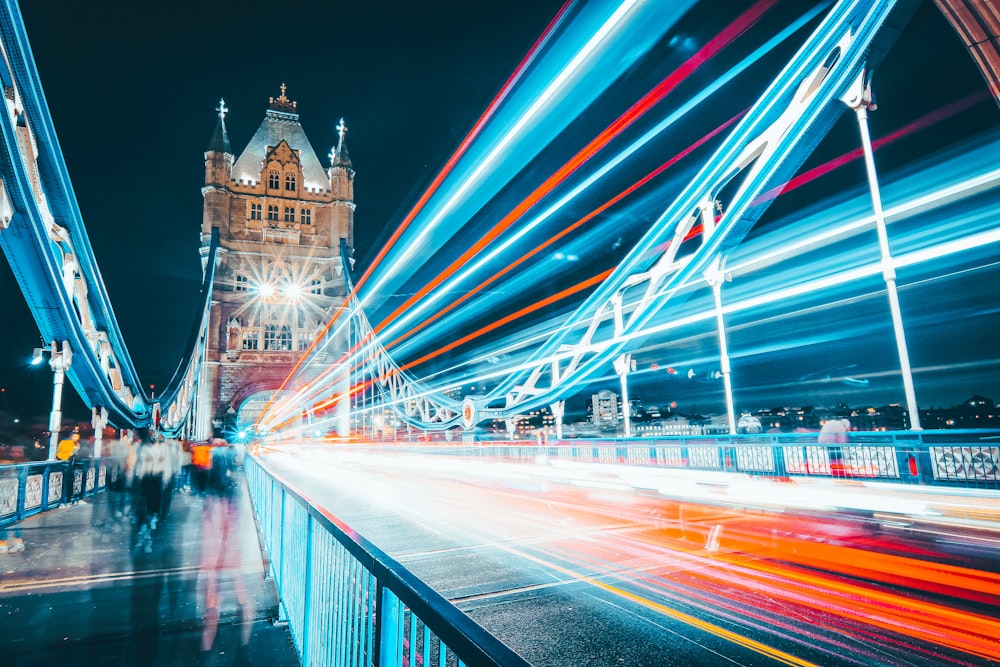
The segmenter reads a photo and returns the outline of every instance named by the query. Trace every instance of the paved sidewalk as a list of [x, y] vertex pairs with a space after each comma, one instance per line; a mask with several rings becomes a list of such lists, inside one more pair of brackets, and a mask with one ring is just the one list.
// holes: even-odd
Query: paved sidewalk
[[[78, 666], [173, 665], [299, 665], [287, 626], [273, 624], [278, 615], [278, 600], [272, 579], [266, 579], [261, 550], [246, 487], [241, 484], [231, 511], [218, 501], [175, 492], [169, 514], [157, 527], [149, 550], [139, 547], [129, 515], [117, 516], [112, 507], [115, 498], [106, 491], [82, 503], [31, 517], [8, 531], [10, 540], [21, 537], [25, 550], [0, 553], [0, 663], [6, 667], [61, 664]], [[205, 604], [217, 590], [217, 605]], [[217, 628], [211, 608], [218, 608]], [[202, 653], [203, 642], [213, 648]]]

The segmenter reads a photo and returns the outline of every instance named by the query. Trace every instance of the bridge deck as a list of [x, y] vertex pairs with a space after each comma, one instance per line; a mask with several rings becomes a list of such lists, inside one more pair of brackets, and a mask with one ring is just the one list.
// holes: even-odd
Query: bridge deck
[[[34, 516], [7, 530], [9, 546], [22, 539], [25, 549], [0, 553], [0, 619], [0, 654], [3, 665], [195, 665], [298, 665], [287, 626], [273, 624], [278, 615], [278, 600], [272, 580], [266, 578], [249, 497], [243, 484], [231, 509], [228, 535], [207, 525], [207, 508], [220, 501], [175, 492], [170, 512], [154, 533], [151, 551], [136, 546], [135, 529], [128, 516], [115, 516], [115, 492], [103, 493], [78, 504]], [[217, 585], [219, 617], [216, 631], [206, 609], [206, 595]], [[213, 647], [202, 654], [203, 639]]]

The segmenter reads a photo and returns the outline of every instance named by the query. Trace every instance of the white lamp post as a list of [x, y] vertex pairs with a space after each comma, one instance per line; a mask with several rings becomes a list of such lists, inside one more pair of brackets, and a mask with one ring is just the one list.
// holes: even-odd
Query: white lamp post
[[53, 341], [49, 347], [35, 348], [33, 353], [32, 364], [41, 364], [44, 352], [50, 352], [49, 362], [54, 374], [53, 381], [53, 399], [49, 425], [50, 431], [49, 460], [55, 460], [61, 426], [61, 405], [62, 389], [66, 372], [70, 367], [72, 359], [71, 347], [67, 341], [62, 342], [61, 347], [57, 341]]

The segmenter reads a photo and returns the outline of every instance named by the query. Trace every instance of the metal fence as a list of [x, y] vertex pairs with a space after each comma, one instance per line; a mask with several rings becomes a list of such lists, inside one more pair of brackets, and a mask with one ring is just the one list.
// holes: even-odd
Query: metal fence
[[[417, 445], [392, 445], [391, 450], [398, 453], [410, 451], [423, 454], [469, 455], [492, 460], [524, 462], [567, 461], [742, 473], [759, 476], [782, 477], [822, 477], [864, 479], [895, 483], [1000, 490], [1000, 433], [992, 431], [956, 431], [851, 432], [847, 442], [834, 444], [818, 443], [816, 433], [718, 435], [620, 439], [570, 439], [555, 441], [432, 443]], [[381, 445], [370, 445], [365, 448], [369, 451]]]
[[446, 667], [502, 665], [526, 667], [527, 663], [430, 587], [343, 523], [268, 470], [261, 461], [249, 454], [243, 462], [248, 486], [270, 562], [270, 573], [274, 578], [302, 665], [327, 665], [397, 667], [419, 665]]
[[107, 458], [81, 460], [71, 465], [62, 461], [49, 461], [22, 464], [0, 465], [0, 527], [15, 523], [27, 517], [98, 493], [106, 489], [111, 468]]

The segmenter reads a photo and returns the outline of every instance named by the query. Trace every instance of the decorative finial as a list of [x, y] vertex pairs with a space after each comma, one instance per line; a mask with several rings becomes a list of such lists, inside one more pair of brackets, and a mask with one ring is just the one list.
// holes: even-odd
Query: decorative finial
[[227, 109], [225, 105], [224, 98], [220, 98], [220, 102], [219, 106], [216, 110], [218, 113], [221, 120], [224, 120], [225, 116], [229, 109]]
[[345, 136], [348, 129], [344, 121], [344, 117], [341, 117], [338, 124], [335, 129], [339, 132], [338, 152], [343, 145]]
[[281, 94], [279, 98], [269, 98], [269, 108], [273, 110], [289, 113], [295, 113], [296, 111], [297, 102], [289, 100], [286, 96], [286, 84], [282, 83], [280, 87], [281, 89]]

